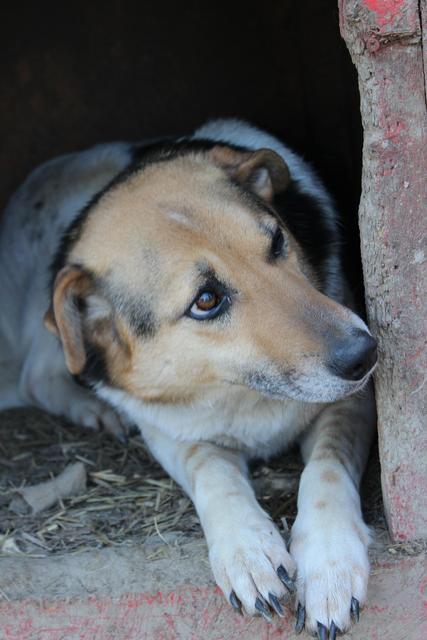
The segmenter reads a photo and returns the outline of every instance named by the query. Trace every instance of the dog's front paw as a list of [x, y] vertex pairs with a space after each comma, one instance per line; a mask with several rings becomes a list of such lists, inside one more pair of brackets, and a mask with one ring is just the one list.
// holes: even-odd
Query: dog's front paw
[[320, 640], [334, 640], [338, 632], [345, 632], [353, 622], [357, 622], [359, 618], [359, 608], [365, 602], [369, 572], [367, 549], [369, 542], [369, 531], [360, 517], [348, 522], [330, 522], [328, 527], [322, 527], [319, 522], [309, 522], [298, 516], [292, 531], [291, 552], [297, 566], [297, 616], [296, 629], [298, 633], [305, 627], [309, 633], [316, 634]]
[[226, 530], [222, 529], [220, 536], [210, 544], [209, 555], [214, 575], [217, 583], [234, 608], [242, 613], [242, 608], [249, 614], [260, 614], [269, 621], [274, 610], [280, 616], [284, 614], [283, 604], [287, 603], [296, 589], [293, 579], [295, 564], [288, 552], [284, 541], [276, 527], [267, 516], [262, 516], [255, 522], [246, 522]]

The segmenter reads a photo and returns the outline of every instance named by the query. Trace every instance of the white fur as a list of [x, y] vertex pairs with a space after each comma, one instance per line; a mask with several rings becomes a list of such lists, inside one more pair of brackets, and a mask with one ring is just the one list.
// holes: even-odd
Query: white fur
[[319, 410], [319, 405], [292, 401], [272, 400], [264, 397], [253, 391], [241, 389], [236, 391], [232, 387], [228, 393], [208, 396], [200, 403], [188, 405], [145, 403], [120, 390], [98, 383], [97, 394], [112, 405], [125, 411], [136, 424], [142, 425], [149, 424], [173, 439], [186, 442], [213, 441], [221, 445], [244, 451], [248, 456], [267, 457], [289, 445], [310, 423]]
[[[317, 621], [328, 627], [333, 620], [340, 630], [346, 630], [350, 625], [350, 604], [352, 596], [357, 598], [362, 605], [365, 601], [369, 569], [367, 550], [369, 539], [369, 532], [362, 519], [359, 496], [356, 488], [340, 464], [330, 461], [309, 463], [302, 474], [298, 498], [298, 515], [292, 530], [291, 553], [298, 567], [298, 600], [307, 608], [306, 628], [316, 632]], [[321, 480], [323, 472], [330, 470], [336, 473], [339, 479], [336, 483], [329, 485]], [[359, 529], [362, 539], [355, 533], [355, 525]], [[303, 541], [299, 544], [293, 543], [299, 539]]]
[[[143, 435], [151, 450], [167, 471], [183, 486], [194, 502], [208, 543], [209, 555], [215, 579], [227, 597], [234, 591], [248, 613], [254, 614], [257, 591], [266, 598], [270, 592], [279, 597], [286, 597], [286, 589], [277, 576], [276, 570], [281, 564], [293, 576], [295, 565], [279, 532], [267, 514], [260, 508], [249, 481], [244, 457], [236, 452], [205, 442], [199, 444], [199, 449], [189, 462], [186, 458], [191, 444], [175, 440], [146, 424], [143, 429]], [[192, 472], [197, 464], [197, 473]]]

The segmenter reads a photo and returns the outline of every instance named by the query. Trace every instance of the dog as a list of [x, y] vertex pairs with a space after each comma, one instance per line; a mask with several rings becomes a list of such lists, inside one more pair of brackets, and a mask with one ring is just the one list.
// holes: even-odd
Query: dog
[[[351, 310], [353, 302], [342, 271], [339, 226], [332, 200], [311, 167], [279, 140], [245, 122], [228, 119], [211, 121], [186, 137], [134, 144], [112, 143], [54, 159], [35, 170], [10, 201], [2, 221], [0, 241], [0, 289], [2, 313], [0, 323], [0, 408], [35, 405], [88, 427], [103, 427], [121, 438], [131, 422], [137, 425], [151, 452], [193, 500], [205, 534], [214, 578], [233, 608], [270, 619], [273, 611], [283, 616], [283, 603], [294, 602], [297, 629], [331, 638], [351, 627], [367, 597], [369, 531], [362, 518], [358, 488], [375, 426], [375, 410], [370, 378], [377, 361], [376, 343], [362, 319]], [[269, 516], [259, 506], [248, 478], [247, 463], [252, 458], [275, 456], [298, 441], [305, 464], [298, 495], [298, 514], [291, 533], [290, 551]]]

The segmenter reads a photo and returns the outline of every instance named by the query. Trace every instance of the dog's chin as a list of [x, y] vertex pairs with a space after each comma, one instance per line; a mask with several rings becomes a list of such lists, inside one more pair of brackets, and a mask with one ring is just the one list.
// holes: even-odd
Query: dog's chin
[[244, 383], [248, 388], [259, 393], [265, 397], [277, 400], [295, 400], [310, 403], [326, 403], [335, 402], [362, 391], [368, 382], [371, 375], [370, 371], [362, 380], [353, 382], [334, 376], [326, 375], [318, 378], [302, 376], [270, 376], [260, 373], [252, 373], [246, 376]]

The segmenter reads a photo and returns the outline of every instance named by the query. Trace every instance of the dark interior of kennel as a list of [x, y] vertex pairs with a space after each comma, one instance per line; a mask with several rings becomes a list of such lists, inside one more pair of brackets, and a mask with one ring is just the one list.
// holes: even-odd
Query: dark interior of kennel
[[313, 163], [336, 199], [346, 230], [345, 252], [347, 267], [361, 301], [359, 245], [357, 231], [357, 206], [359, 197], [362, 141], [356, 73], [339, 33], [337, 0], [278, 0], [265, 3], [136, 2], [84, 2], [78, 0], [73, 3], [9, 3], [1, 10], [0, 165], [1, 171], [0, 208], [29, 171], [38, 164], [58, 154], [84, 148], [98, 142], [121, 139], [135, 140], [147, 137], [186, 132], [208, 118], [226, 116], [243, 117], [281, 137]]

